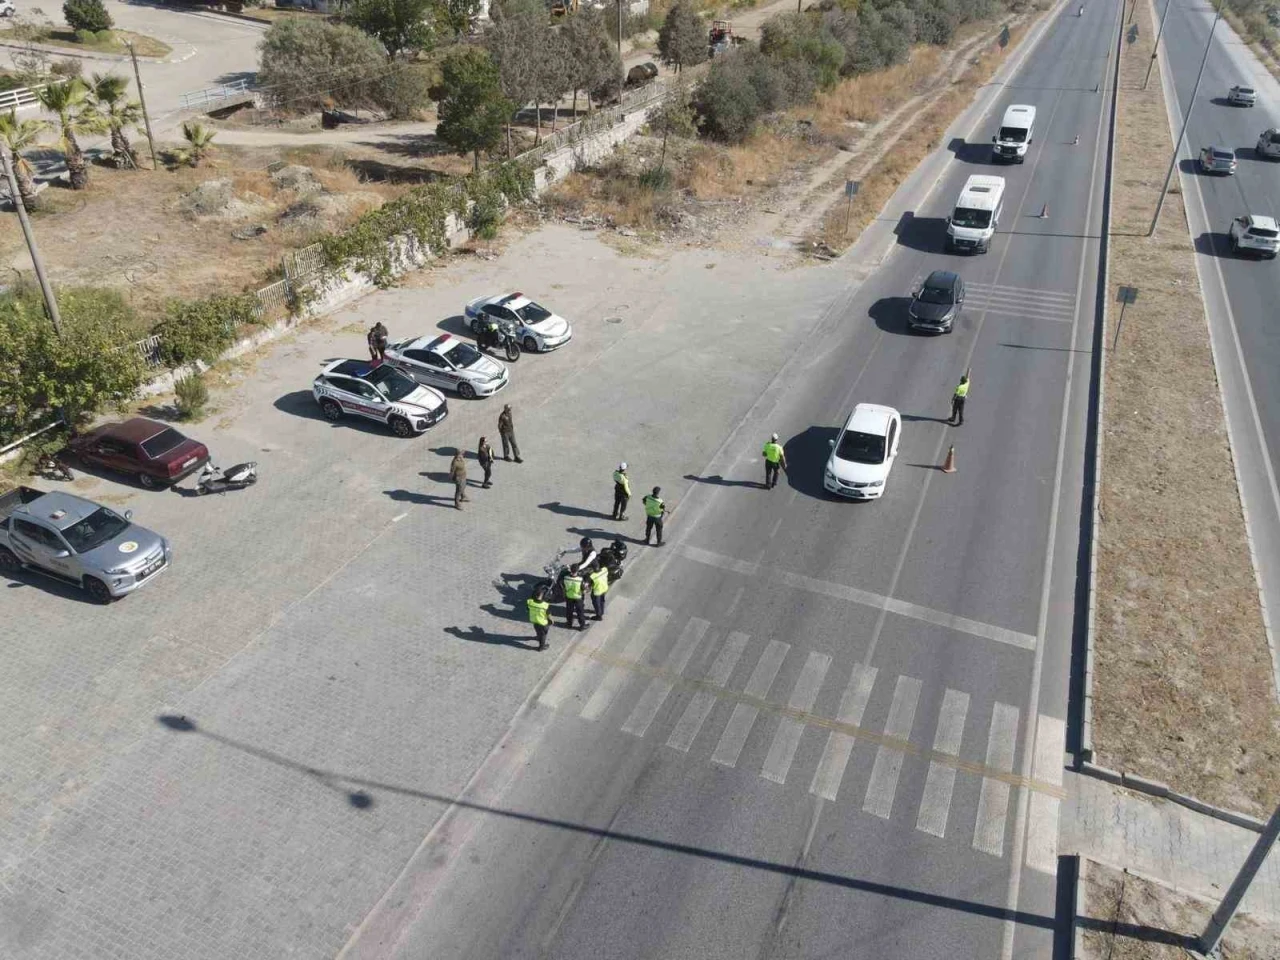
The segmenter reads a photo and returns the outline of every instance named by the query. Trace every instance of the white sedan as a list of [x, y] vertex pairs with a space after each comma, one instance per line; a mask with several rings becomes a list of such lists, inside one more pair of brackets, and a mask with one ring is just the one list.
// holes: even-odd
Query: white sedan
[[887, 406], [871, 404], [857, 404], [837, 438], [831, 441], [832, 450], [824, 471], [824, 487], [829, 492], [856, 499], [875, 499], [882, 495], [899, 446], [902, 418], [897, 410]]
[[564, 345], [572, 339], [572, 329], [569, 322], [518, 292], [513, 294], [477, 298], [466, 305], [464, 311], [467, 324], [473, 332], [479, 333], [483, 319], [487, 316], [512, 324], [525, 352], [546, 352]]
[[499, 361], [484, 355], [469, 342], [447, 333], [433, 338], [423, 337], [405, 339], [389, 344], [386, 349], [386, 357], [389, 362], [410, 375], [419, 383], [455, 391], [464, 399], [492, 396], [507, 385], [509, 376], [506, 366]]

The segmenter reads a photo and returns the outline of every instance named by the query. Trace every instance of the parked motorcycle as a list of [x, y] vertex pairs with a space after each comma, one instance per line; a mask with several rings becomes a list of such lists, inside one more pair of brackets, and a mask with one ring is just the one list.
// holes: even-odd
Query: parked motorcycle
[[520, 338], [514, 324], [508, 320], [498, 320], [496, 330], [482, 329], [477, 337], [477, 345], [482, 352], [503, 351], [506, 361], [515, 362], [520, 358], [521, 350]]
[[74, 481], [74, 475], [71, 469], [57, 456], [48, 452], [41, 452], [37, 458], [33, 473], [44, 478], [57, 481]]
[[196, 484], [196, 491], [199, 496], [214, 493], [223, 493], [229, 490], [237, 490], [253, 485], [257, 481], [256, 462], [249, 462], [238, 464], [219, 472], [213, 461], [208, 461], [198, 477]]
[[[579, 566], [579, 571], [584, 577], [601, 565], [608, 571], [610, 584], [620, 580], [624, 572], [624, 565], [627, 555], [627, 545], [621, 539], [616, 539], [608, 546], [598, 551], [588, 546], [591, 540], [585, 537], [577, 548], [571, 547], [559, 551], [550, 563], [544, 566], [544, 577], [533, 584], [531, 595], [543, 590], [545, 600], [551, 603], [562, 603], [564, 599], [563, 579], [571, 565], [575, 563]], [[579, 553], [578, 559], [566, 562], [566, 558]], [[587, 562], [582, 563], [585, 555]]]

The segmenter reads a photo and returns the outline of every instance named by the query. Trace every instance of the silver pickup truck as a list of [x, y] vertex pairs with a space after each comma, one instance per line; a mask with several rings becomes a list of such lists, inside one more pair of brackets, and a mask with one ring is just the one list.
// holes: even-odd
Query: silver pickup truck
[[0, 496], [0, 574], [11, 576], [26, 567], [69, 582], [83, 588], [95, 602], [106, 604], [132, 592], [168, 566], [173, 556], [166, 538], [131, 522], [131, 510], [122, 515], [84, 498], [61, 492], [44, 492], [23, 486]]

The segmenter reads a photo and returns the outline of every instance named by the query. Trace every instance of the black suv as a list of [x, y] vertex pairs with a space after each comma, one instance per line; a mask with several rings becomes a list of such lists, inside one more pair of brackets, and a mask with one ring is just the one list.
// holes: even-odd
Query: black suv
[[908, 310], [908, 323], [911, 328], [938, 333], [950, 333], [959, 314], [965, 297], [964, 283], [957, 273], [937, 269], [931, 273], [914, 295]]

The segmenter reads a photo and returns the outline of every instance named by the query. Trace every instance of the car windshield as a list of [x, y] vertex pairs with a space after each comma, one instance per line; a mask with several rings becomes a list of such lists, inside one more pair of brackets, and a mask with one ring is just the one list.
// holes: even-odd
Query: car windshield
[[843, 436], [836, 452], [837, 458], [846, 461], [869, 464], [879, 464], [885, 461], [885, 436], [870, 434], [848, 430]]
[[1280, 144], [1280, 131], [1276, 131], [1269, 134], [1269, 142], [1273, 144]]
[[470, 344], [461, 341], [443, 354], [444, 358], [456, 367], [466, 368], [476, 363], [481, 357], [480, 352]]
[[530, 302], [515, 310], [517, 314], [525, 324], [531, 325], [535, 325], [551, 317], [552, 313], [535, 302]]
[[984, 229], [991, 224], [991, 211], [960, 207], [956, 207], [952, 217], [953, 225], [966, 228], [975, 228]]
[[1249, 229], [1250, 234], [1256, 237], [1268, 239], [1273, 239], [1280, 235], [1280, 232], [1274, 229], [1259, 227], [1256, 226]]
[[1253, 88], [1245, 87], [1238, 87], [1237, 90], [1238, 93], [1244, 95], [1253, 95], [1255, 91]]
[[1217, 160], [1228, 161], [1234, 159], [1234, 153], [1223, 150], [1214, 149], [1211, 151], [1214, 159]]
[[951, 304], [953, 300], [952, 290], [946, 286], [939, 286], [926, 284], [920, 292], [918, 299], [922, 302], [936, 304]]
[[416, 390], [418, 386], [415, 380], [399, 371], [393, 367], [383, 364], [371, 371], [366, 378], [377, 390], [384, 397], [392, 403], [403, 399]]
[[1002, 142], [1021, 143], [1025, 141], [1028, 133], [1027, 128], [1013, 127], [1001, 127], [999, 137]]
[[147, 456], [153, 459], [158, 458], [182, 444], [186, 438], [173, 428], [165, 428], [163, 431], [142, 443], [142, 449]]
[[62, 535], [75, 553], [84, 554], [110, 541], [129, 527], [129, 522], [106, 507], [100, 507], [86, 518], [61, 531]]

